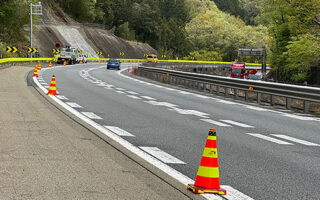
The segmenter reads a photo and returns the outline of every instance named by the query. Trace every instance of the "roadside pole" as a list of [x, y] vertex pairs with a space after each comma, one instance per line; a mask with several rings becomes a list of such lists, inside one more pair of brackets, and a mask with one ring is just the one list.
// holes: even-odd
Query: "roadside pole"
[[[33, 26], [32, 16], [35, 15], [42, 15], [42, 6], [40, 1], [38, 4], [32, 4], [32, 3], [28, 6], [30, 6], [30, 46], [31, 50], [33, 48], [32, 37], [33, 30], [32, 26]], [[30, 55], [31, 59], [33, 57], [33, 53], [31, 51]], [[33, 7], [35, 8], [33, 11]]]

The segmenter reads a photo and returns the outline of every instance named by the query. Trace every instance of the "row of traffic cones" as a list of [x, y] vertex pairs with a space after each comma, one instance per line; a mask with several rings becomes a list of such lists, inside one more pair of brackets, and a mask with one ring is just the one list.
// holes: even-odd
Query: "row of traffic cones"
[[[56, 86], [55, 74], [54, 76], [53, 74], [51, 81], [48, 92], [47, 94], [50, 95], [57, 95]], [[33, 77], [38, 77], [38, 71], [42, 70], [41, 69], [41, 63], [38, 63], [38, 65], [36, 65], [34, 70]], [[48, 67], [50, 68], [52, 67], [52, 63], [50, 62]]]

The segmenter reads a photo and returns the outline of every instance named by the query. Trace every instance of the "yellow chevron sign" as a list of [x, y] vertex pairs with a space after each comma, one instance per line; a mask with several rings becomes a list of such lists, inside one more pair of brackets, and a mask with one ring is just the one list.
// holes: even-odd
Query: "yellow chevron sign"
[[11, 47], [9, 46], [8, 45], [6, 51], [9, 53], [16, 53], [18, 49], [14, 46]]
[[102, 51], [97, 51], [97, 53], [96, 51], [97, 55], [102, 55]]
[[37, 49], [35, 48], [28, 48], [28, 53], [36, 53], [37, 51]]
[[120, 56], [124, 56], [126, 54], [124, 52], [120, 52]]

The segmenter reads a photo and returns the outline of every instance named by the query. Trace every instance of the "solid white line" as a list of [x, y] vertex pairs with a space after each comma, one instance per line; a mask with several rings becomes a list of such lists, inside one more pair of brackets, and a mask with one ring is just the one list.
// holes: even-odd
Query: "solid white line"
[[194, 94], [194, 96], [205, 99], [207, 99], [212, 98], [207, 96], [196, 94]]
[[115, 91], [120, 94], [124, 94], [126, 92], [120, 91]]
[[170, 108], [178, 106], [177, 105], [166, 102], [159, 102], [151, 100], [149, 101], [143, 101], [145, 102], [152, 105], [158, 106], [162, 106], [169, 107]]
[[92, 119], [102, 119], [102, 118], [95, 114], [91, 112], [80, 112], [89, 118]]
[[47, 85], [43, 86], [48, 89], [50, 87]]
[[134, 135], [118, 127], [112, 126], [103, 126], [106, 128], [120, 136], [122, 136], [135, 137]]
[[253, 128], [255, 127], [245, 124], [230, 120], [221, 120], [219, 121], [223, 121], [223, 122], [238, 126], [246, 128]]
[[138, 93], [131, 91], [127, 91], [127, 93], [134, 95], [138, 95]]
[[246, 108], [259, 111], [269, 111], [266, 109], [254, 106], [246, 105], [245, 106]]
[[65, 103], [74, 108], [81, 108], [83, 107], [74, 102], [65, 102]]
[[140, 99], [142, 98], [132, 95], [125, 95], [127, 96], [134, 99]]
[[319, 144], [314, 143], [299, 139], [285, 135], [277, 134], [270, 134], [272, 135], [276, 137], [277, 137], [288, 140], [294, 142], [309, 146], [320, 146]]
[[176, 164], [186, 164], [186, 163], [165, 152], [156, 147], [144, 147], [140, 146], [139, 148], [140, 148], [147, 152], [153, 156], [157, 158], [165, 163]]
[[179, 93], [183, 94], [187, 94], [188, 95], [192, 94], [192, 93], [184, 91], [179, 91]]
[[215, 125], [223, 127], [233, 127], [231, 126], [227, 124], [226, 124], [216, 121], [209, 119], [199, 119], [201, 120]]
[[150, 100], [155, 100], [157, 99], [147, 96], [140, 96], [143, 98]]
[[252, 133], [246, 133], [249, 135], [256, 137], [272, 142], [279, 144], [288, 145], [292, 145], [294, 144], [290, 143], [284, 141], [269, 137], [265, 135]]
[[120, 88], [116, 88], [114, 89], [124, 91], [126, 89]]
[[113, 90], [113, 88], [111, 87], [104, 87], [104, 88], [109, 90]]

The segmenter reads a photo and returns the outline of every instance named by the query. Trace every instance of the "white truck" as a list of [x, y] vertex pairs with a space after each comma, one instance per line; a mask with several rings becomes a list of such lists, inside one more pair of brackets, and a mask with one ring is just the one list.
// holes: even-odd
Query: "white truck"
[[58, 54], [57, 63], [60, 64], [64, 63], [65, 60], [67, 64], [73, 64], [77, 63], [79, 59], [78, 60], [79, 55], [78, 50], [77, 48], [62, 48], [60, 54]]

